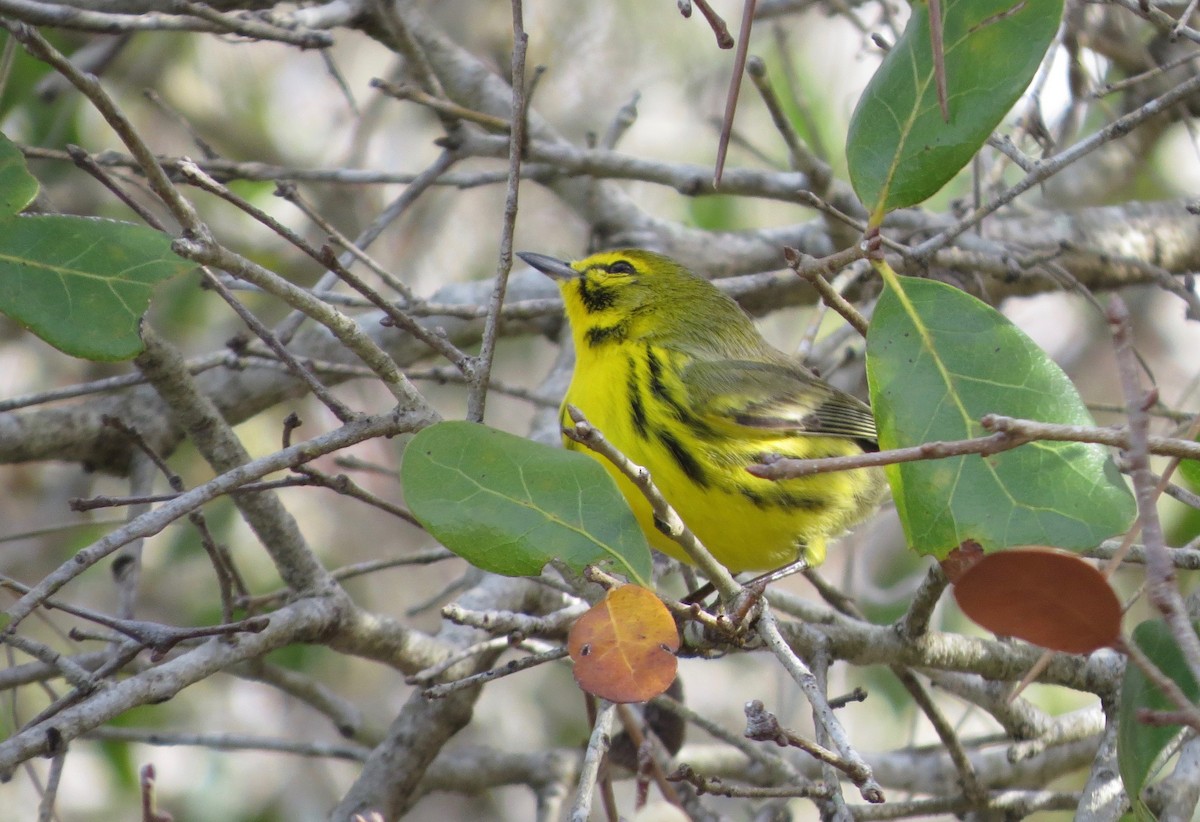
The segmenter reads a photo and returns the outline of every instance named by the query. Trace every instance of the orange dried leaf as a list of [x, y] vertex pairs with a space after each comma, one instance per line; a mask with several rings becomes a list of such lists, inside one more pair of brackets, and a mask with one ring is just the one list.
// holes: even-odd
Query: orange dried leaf
[[1088, 653], [1113, 644], [1120, 634], [1121, 604], [1104, 576], [1090, 563], [1074, 554], [1056, 549], [1035, 546], [1006, 550], [984, 556], [959, 576], [954, 585], [955, 598], [962, 611], [979, 625], [1000, 635], [1017, 637], [1049, 649], [1069, 653]]
[[652, 591], [635, 585], [626, 585], [614, 589], [575, 622], [568, 637], [568, 651], [574, 663], [574, 677], [584, 691], [613, 702], [622, 703], [645, 701], [664, 692], [675, 678], [677, 666], [675, 654], [679, 646], [678, 632], [670, 613]]

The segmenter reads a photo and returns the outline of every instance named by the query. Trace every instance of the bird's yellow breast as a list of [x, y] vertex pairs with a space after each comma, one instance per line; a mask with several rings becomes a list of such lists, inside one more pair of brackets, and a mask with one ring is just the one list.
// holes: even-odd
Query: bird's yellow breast
[[[862, 452], [853, 440], [750, 428], [735, 430], [695, 414], [678, 375], [688, 360], [687, 354], [643, 341], [608, 342], [602, 345], [578, 345], [574, 376], [564, 401], [564, 425], [566, 404], [574, 405], [624, 454], [650, 471], [655, 484], [713, 556], [733, 572], [779, 568], [803, 556], [815, 565], [824, 559], [825, 537], [842, 532], [875, 506], [882, 489], [882, 479], [878, 471], [860, 470], [774, 482], [752, 476], [745, 469], [772, 454], [802, 458], [841, 456]], [[655, 527], [651, 508], [635, 485], [599, 456], [632, 507], [653, 548], [686, 562], [681, 549]], [[568, 440], [568, 448], [581, 448]]]

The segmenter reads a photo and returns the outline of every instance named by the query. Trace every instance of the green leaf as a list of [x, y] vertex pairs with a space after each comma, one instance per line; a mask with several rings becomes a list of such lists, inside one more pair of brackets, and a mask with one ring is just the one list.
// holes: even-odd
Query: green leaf
[[[889, 449], [986, 435], [978, 420], [987, 413], [1072, 425], [1095, 425], [1068, 377], [1028, 337], [992, 308], [947, 284], [892, 275], [897, 284], [886, 286], [873, 315], [867, 338], [867, 372], [881, 448]], [[1104, 446], [1063, 442], [1037, 442], [984, 458], [974, 455], [888, 465], [888, 477], [907, 539], [915, 552], [943, 557], [966, 540], [976, 540], [986, 552], [1017, 545], [1039, 544], [1079, 550], [1127, 529], [1136, 513], [1133, 498]]]
[[37, 195], [39, 183], [28, 171], [24, 157], [18, 147], [2, 134], [0, 134], [0, 217], [15, 215], [31, 203]]
[[937, 99], [931, 44], [929, 2], [915, 2], [905, 32], [888, 53], [860, 99], [851, 120], [847, 141], [847, 157], [852, 185], [870, 214], [870, 225], [879, 225], [885, 212], [913, 205], [931, 196], [967, 164], [1028, 85], [1058, 27], [1062, 12], [1063, 0], [943, 0], [944, 47], [949, 123], [943, 119]]
[[[1123, 783], [1139, 820], [1151, 820], [1155, 818], [1141, 798], [1141, 791], [1154, 771], [1157, 761], [1168, 745], [1181, 729], [1178, 725], [1159, 726], [1140, 722], [1136, 716], [1142, 709], [1156, 711], [1175, 710], [1176, 706], [1131, 662], [1127, 662], [1123, 680], [1118, 717], [1118, 764]], [[1178, 685], [1191, 702], [1195, 703], [1200, 696], [1200, 690], [1168, 626], [1161, 620], [1149, 620], [1138, 625], [1133, 632], [1132, 640], [1160, 670]]]
[[0, 219], [0, 311], [60, 350], [83, 359], [110, 361], [128, 359], [143, 350], [138, 332], [139, 320], [148, 307], [154, 285], [195, 267], [171, 252], [169, 236], [141, 226], [106, 220], [67, 216], [18, 216]]
[[587, 565], [607, 560], [633, 581], [645, 586], [651, 575], [651, 560], [645, 537], [618, 488], [600, 463], [589, 456], [537, 443], [478, 424], [448, 420], [420, 431], [406, 447], [400, 474], [406, 502], [420, 523], [447, 548], [483, 570], [510, 576], [536, 576], [551, 559], [560, 559], [578, 573]]

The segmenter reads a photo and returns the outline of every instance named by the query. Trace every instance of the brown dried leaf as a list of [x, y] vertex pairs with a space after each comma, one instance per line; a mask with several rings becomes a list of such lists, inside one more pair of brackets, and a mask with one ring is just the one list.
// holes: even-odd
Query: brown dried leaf
[[1121, 604], [1104, 576], [1090, 563], [1074, 554], [1057, 549], [1033, 546], [987, 554], [959, 576], [954, 585], [955, 598], [963, 612], [982, 627], [1001, 635], [1017, 637], [1055, 651], [1085, 654], [1113, 644], [1120, 634]]
[[584, 691], [613, 702], [622, 703], [645, 701], [665, 691], [676, 676], [677, 662], [675, 652], [679, 646], [678, 630], [669, 612], [652, 591], [635, 585], [625, 585], [612, 590], [599, 602], [577, 620], [568, 637], [568, 650], [573, 661], [575, 679]]

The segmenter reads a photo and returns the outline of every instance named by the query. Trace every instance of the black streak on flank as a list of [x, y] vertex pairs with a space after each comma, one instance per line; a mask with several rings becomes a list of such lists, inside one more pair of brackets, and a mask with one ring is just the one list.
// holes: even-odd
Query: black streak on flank
[[771, 501], [778, 506], [790, 509], [799, 509], [812, 512], [822, 511], [829, 507], [826, 499], [818, 495], [808, 495], [784, 491], [776, 493]]
[[649, 374], [649, 387], [652, 394], [659, 399], [670, 404], [675, 404], [667, 389], [662, 377], [662, 364], [652, 348], [648, 347], [646, 351]]
[[626, 323], [619, 323], [615, 325], [603, 327], [598, 326], [590, 328], [585, 335], [588, 345], [593, 348], [612, 343], [621, 343], [627, 338], [628, 330]]
[[827, 503], [821, 496], [800, 494], [790, 491], [773, 489], [765, 494], [749, 488], [738, 488], [739, 492], [759, 509], [782, 508], [790, 510], [801, 510], [816, 512], [828, 507]]
[[627, 358], [627, 369], [628, 373], [627, 388], [631, 412], [632, 424], [637, 434], [644, 440], [647, 436], [647, 422], [644, 404], [640, 393], [636, 365], [633, 358]]
[[649, 374], [649, 387], [651, 395], [669, 408], [675, 419], [687, 426], [696, 436], [709, 440], [716, 438], [716, 434], [711, 427], [700, 419], [675, 396], [671, 392], [663, 378], [663, 364], [652, 347], [646, 346], [646, 355]]
[[694, 482], [701, 487], [709, 487], [709, 481], [703, 468], [691, 453], [689, 453], [673, 435], [665, 431], [660, 431], [656, 433], [658, 438], [667, 449], [683, 472]]
[[611, 287], [600, 286], [591, 281], [585, 275], [578, 280], [580, 298], [586, 310], [591, 314], [611, 308], [615, 304], [616, 294]]
[[767, 500], [759, 493], [751, 488], [739, 487], [738, 489], [741, 494], [758, 508], [763, 509], [767, 507]]

